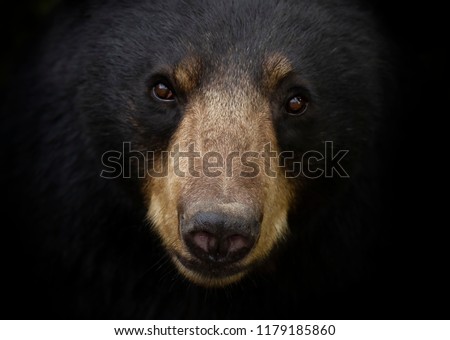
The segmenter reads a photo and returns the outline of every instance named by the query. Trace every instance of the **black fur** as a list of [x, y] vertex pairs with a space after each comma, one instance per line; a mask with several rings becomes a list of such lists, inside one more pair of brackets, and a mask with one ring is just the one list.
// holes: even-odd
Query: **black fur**
[[[375, 259], [382, 246], [382, 222], [388, 212], [382, 201], [384, 171], [381, 166], [383, 116], [388, 112], [391, 88], [385, 45], [368, 13], [351, 1], [248, 1], [100, 1], [62, 9], [36, 55], [6, 102], [2, 135], [7, 166], [2, 170], [10, 200], [6, 214], [10, 221], [13, 263], [8, 268], [12, 315], [22, 318], [342, 318], [373, 317], [373, 308], [381, 304], [383, 280]], [[248, 71], [257, 85], [261, 75], [258, 66], [266, 53], [280, 52], [292, 60], [299, 73], [292, 83], [302, 82], [311, 97], [311, 108], [303, 118], [281, 116], [280, 109], [288, 84], [271, 94], [278, 140], [283, 150], [294, 150], [300, 155], [307, 150], [323, 150], [323, 141], [334, 141], [336, 148], [350, 150], [347, 164], [351, 178], [311, 180], [302, 192], [290, 219], [291, 237], [277, 248], [270, 260], [241, 282], [225, 289], [206, 290], [189, 283], [176, 272], [145, 220], [145, 207], [137, 179], [106, 180], [99, 177], [101, 167], [100, 156], [107, 150], [121, 150], [122, 141], [128, 141], [141, 150], [164, 150], [182, 115], [182, 107], [168, 109], [155, 106], [148, 99], [145, 86], [151, 77], [184, 58], [192, 49], [202, 59], [205, 80], [219, 67], [227, 67], [232, 74], [238, 68]]]

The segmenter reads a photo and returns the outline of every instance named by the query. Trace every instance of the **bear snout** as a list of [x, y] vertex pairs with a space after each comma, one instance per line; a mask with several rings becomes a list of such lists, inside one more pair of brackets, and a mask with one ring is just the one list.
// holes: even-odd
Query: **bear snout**
[[216, 209], [215, 211], [199, 211], [189, 218], [180, 218], [180, 230], [181, 236], [185, 245], [191, 255], [200, 261], [209, 265], [220, 264], [231, 264], [242, 260], [251, 250], [255, 244], [259, 235], [260, 227], [259, 220], [250, 215], [237, 216], [222, 212]]

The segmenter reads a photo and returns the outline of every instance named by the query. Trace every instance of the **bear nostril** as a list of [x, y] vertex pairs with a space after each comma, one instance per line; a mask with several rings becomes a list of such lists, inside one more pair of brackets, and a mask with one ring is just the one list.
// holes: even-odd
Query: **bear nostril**
[[191, 254], [203, 261], [214, 262], [229, 263], [236, 262], [245, 257], [250, 251], [255, 243], [256, 237], [259, 231], [259, 224], [251, 223], [246, 223], [243, 218], [238, 219], [227, 215], [208, 212], [202, 213], [197, 213], [188, 221], [181, 221], [181, 231], [184, 242]]
[[228, 237], [227, 241], [228, 245], [228, 251], [231, 252], [238, 252], [242, 251], [246, 249], [251, 249], [253, 245], [253, 244], [252, 240], [241, 235], [233, 235]]
[[198, 231], [200, 232], [193, 232], [191, 235], [192, 243], [206, 253], [210, 253], [209, 254], [217, 252], [218, 244], [216, 237], [212, 234], [208, 232], [202, 231]]

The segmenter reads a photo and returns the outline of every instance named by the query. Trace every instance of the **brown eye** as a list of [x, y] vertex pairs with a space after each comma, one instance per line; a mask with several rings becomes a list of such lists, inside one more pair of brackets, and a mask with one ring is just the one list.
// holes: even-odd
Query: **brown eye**
[[294, 115], [298, 115], [303, 114], [306, 110], [308, 106], [308, 102], [304, 97], [297, 95], [298, 96], [291, 97], [286, 104], [286, 109], [288, 113]]
[[152, 92], [154, 97], [159, 100], [166, 101], [172, 101], [176, 98], [173, 92], [169, 87], [162, 83], [159, 83], [154, 86], [153, 85]]

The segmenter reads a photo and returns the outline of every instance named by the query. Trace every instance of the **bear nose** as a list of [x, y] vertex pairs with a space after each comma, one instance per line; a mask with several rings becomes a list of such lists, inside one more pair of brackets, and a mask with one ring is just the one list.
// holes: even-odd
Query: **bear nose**
[[189, 220], [181, 220], [181, 232], [183, 240], [191, 254], [202, 261], [218, 263], [231, 263], [239, 261], [247, 255], [254, 245], [259, 233], [259, 222], [255, 220], [251, 220], [244, 218], [239, 218], [219, 213], [211, 212], [198, 212]]

